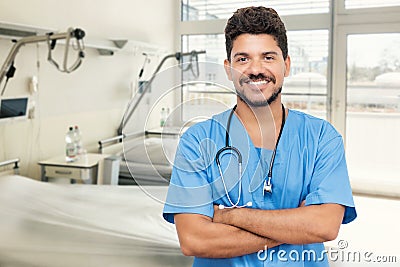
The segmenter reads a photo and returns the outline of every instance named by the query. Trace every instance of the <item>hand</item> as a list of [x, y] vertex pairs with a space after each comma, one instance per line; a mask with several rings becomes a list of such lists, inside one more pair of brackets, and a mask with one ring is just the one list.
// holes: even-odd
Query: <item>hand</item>
[[219, 209], [219, 205], [214, 205], [214, 213], [213, 222], [218, 223], [225, 223], [226, 225], [226, 216], [229, 211], [229, 209]]

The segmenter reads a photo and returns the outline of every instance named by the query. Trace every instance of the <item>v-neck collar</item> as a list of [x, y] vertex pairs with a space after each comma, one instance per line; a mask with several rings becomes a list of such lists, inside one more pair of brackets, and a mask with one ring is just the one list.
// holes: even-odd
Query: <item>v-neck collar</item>
[[[258, 151], [262, 151], [271, 152], [274, 150], [265, 148], [255, 146], [250, 136], [242, 122], [235, 112], [234, 114], [233, 112], [231, 128], [233, 128], [232, 125], [239, 125], [241, 128], [241, 132], [244, 132], [247, 138], [249, 145], [253, 148]], [[288, 126], [289, 123], [290, 125], [290, 121], [289, 121], [292, 116], [290, 115], [292, 110], [288, 109], [288, 112], [286, 116], [286, 120], [284, 128], [282, 129], [281, 140], [284, 139], [284, 136], [287, 131], [286, 129], [291, 126]], [[279, 147], [279, 143], [277, 149], [277, 151]], [[232, 142], [232, 140], [230, 140], [228, 141]], [[232, 131], [233, 130], [229, 131], [232, 132]]]

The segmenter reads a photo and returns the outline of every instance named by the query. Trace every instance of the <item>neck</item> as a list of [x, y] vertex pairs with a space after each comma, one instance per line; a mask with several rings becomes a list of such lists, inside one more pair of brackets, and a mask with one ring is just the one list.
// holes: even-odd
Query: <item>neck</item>
[[255, 146], [269, 149], [273, 149], [275, 145], [280, 130], [282, 119], [282, 108], [281, 99], [280, 95], [274, 102], [267, 106], [261, 107], [250, 107], [244, 102], [238, 98], [236, 111], [235, 111], [237, 115], [240, 119], [247, 131]]
[[237, 104], [236, 113], [238, 117], [243, 121], [241, 122], [251, 125], [259, 125], [260, 123], [265, 124], [280, 124], [282, 119], [282, 108], [281, 99], [280, 95], [274, 102], [269, 105], [261, 107], [252, 107], [248, 105], [239, 98], [238, 97]]

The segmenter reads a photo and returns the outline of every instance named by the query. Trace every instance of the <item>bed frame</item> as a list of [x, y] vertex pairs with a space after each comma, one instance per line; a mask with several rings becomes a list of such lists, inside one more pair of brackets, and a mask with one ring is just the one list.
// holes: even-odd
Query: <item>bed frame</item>
[[[18, 158], [14, 159], [8, 160], [1, 162], [0, 163], [0, 168], [5, 167], [9, 166], [7, 165], [12, 165], [13, 163], [14, 167], [11, 169], [13, 169], [13, 173], [17, 175], [18, 173], [19, 175], [19, 165], [20, 159]], [[4, 172], [5, 171], [0, 171], [0, 176], [2, 172]]]

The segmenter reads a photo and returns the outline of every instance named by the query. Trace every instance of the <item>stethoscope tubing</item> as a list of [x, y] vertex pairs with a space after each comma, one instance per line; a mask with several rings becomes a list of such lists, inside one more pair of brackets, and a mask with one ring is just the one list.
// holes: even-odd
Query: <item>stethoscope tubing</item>
[[233, 202], [230, 197], [228, 192], [229, 192], [227, 188], [226, 183], [225, 183], [222, 171], [220, 164], [218, 164], [218, 167], [219, 171], [222, 181], [224, 188], [225, 191], [229, 202], [232, 206], [230, 207], [233, 208], [238, 207], [239, 203], [240, 203], [242, 186], [241, 179], [242, 179], [241, 175], [242, 171], [242, 164], [240, 161], [238, 165], [239, 170], [240, 171], [238, 171], [240, 175], [239, 179], [239, 183], [238, 198], [236, 203], [233, 203]]
[[[242, 157], [241, 153], [238, 148], [229, 145], [229, 139], [230, 135], [229, 135], [231, 120], [237, 105], [235, 105], [232, 109], [229, 115], [227, 123], [226, 135], [225, 142], [225, 147], [224, 147], [217, 151], [215, 158], [216, 162], [219, 172], [224, 188], [228, 200], [232, 207], [226, 207], [222, 206], [222, 208], [232, 208], [249, 206], [250, 205], [239, 206], [240, 201], [241, 197], [242, 185]], [[238, 160], [239, 176], [238, 180], [239, 184], [238, 194], [238, 199], [234, 204], [231, 199], [225, 181], [221, 167], [220, 158], [221, 154], [226, 151], [230, 151], [231, 153], [236, 155]], [[272, 178], [272, 171], [275, 159], [277, 149], [282, 133], [285, 124], [286, 116], [284, 105], [282, 103], [282, 121], [279, 134], [272, 154], [267, 177], [267, 181], [264, 182], [263, 196], [267, 187], [268, 188], [267, 192], [272, 194], [272, 186], [271, 182]]]

